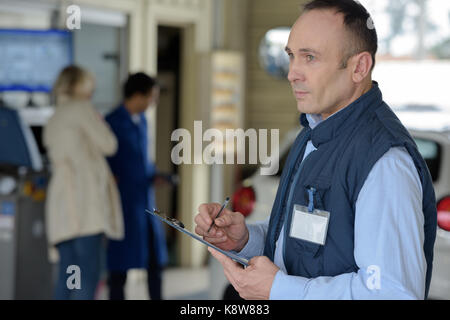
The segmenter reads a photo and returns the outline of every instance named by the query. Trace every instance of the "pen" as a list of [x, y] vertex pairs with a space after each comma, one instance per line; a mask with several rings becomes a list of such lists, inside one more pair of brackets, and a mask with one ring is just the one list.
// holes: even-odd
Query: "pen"
[[225, 201], [220, 209], [218, 213], [214, 219], [207, 232], [208, 233], [209, 233], [214, 224], [214, 222], [219, 216], [228, 203], [230, 199], [228, 196], [225, 200]]

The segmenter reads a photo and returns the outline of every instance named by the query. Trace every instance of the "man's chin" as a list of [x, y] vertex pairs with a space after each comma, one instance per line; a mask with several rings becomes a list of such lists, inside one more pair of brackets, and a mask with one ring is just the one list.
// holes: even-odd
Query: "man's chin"
[[297, 101], [297, 108], [300, 113], [310, 114], [314, 114], [314, 108], [309, 104], [303, 101]]

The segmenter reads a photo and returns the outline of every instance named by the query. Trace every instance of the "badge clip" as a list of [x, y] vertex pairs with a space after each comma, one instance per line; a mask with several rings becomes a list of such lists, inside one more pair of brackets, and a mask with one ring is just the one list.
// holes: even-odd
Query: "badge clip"
[[316, 191], [317, 190], [313, 187], [309, 188], [311, 189], [308, 189], [309, 198], [308, 211], [309, 213], [313, 213], [314, 211], [314, 195]]

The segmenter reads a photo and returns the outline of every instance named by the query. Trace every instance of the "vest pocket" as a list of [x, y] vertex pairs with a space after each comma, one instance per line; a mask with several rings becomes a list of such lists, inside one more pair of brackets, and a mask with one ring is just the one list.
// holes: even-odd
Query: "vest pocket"
[[316, 209], [328, 211], [326, 205], [327, 200], [328, 192], [331, 186], [331, 177], [326, 177], [320, 176], [315, 179], [315, 181], [311, 183], [304, 184], [303, 189], [304, 187], [304, 195], [306, 203], [309, 201], [308, 192], [309, 189], [313, 188], [316, 190], [314, 194], [314, 208]]
[[295, 252], [300, 252], [302, 256], [303, 255], [311, 257], [315, 257], [319, 255], [322, 250], [320, 250], [322, 246], [322, 245], [299, 239], [291, 238], [292, 245]]
[[[313, 198], [314, 204], [314, 208], [316, 209], [328, 211], [326, 205], [326, 197], [331, 186], [331, 178], [322, 177], [318, 177], [314, 182], [303, 186], [304, 192], [305, 205], [308, 206], [309, 198], [308, 190], [314, 188], [315, 190]], [[293, 238], [290, 237], [294, 250], [302, 253], [303, 255], [311, 257], [317, 257], [321, 255], [323, 246], [322, 245], [304, 240]]]

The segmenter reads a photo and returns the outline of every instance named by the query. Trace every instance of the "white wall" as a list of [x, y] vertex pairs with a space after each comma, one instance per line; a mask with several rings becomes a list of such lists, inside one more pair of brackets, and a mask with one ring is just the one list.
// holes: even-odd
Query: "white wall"
[[384, 100], [393, 107], [408, 104], [433, 104], [444, 107], [450, 110], [450, 90], [448, 90], [448, 80], [450, 73], [450, 61], [440, 60], [442, 61], [425, 60], [421, 61], [378, 61], [374, 69], [373, 75], [373, 79], [378, 82], [383, 95]]

